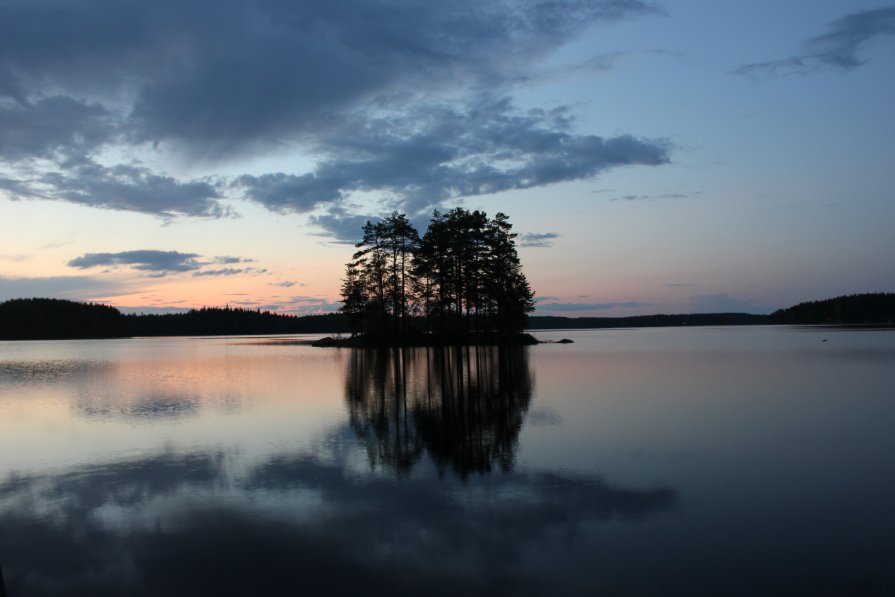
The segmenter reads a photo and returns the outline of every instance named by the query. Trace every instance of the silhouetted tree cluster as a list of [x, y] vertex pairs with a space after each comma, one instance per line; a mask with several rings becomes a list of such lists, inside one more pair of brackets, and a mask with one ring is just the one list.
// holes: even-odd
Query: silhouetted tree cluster
[[503, 336], [524, 330], [528, 313], [534, 309], [533, 293], [522, 271], [515, 244], [516, 236], [505, 214], [499, 213], [491, 220], [484, 212], [456, 208], [444, 213], [436, 210], [425, 233], [421, 237], [404, 214], [395, 213], [379, 222], [367, 222], [357, 251], [347, 265], [341, 292], [343, 305], [342, 312], [348, 315], [353, 334], [361, 333], [376, 338], [393, 340], [424, 332], [449, 337], [465, 337], [473, 333], [491, 332]]
[[842, 296], [824, 300], [801, 303], [792, 307], [774, 312], [770, 317], [771, 323], [788, 324], [895, 324], [895, 293], [868, 293]]

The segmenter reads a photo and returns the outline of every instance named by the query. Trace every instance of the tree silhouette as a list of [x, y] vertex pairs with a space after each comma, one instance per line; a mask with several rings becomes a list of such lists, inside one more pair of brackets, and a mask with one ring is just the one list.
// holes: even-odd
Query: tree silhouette
[[[347, 265], [342, 287], [342, 312], [348, 315], [354, 333], [365, 333], [369, 339], [400, 340], [421, 332], [456, 338], [468, 337], [470, 333], [496, 332], [499, 336], [507, 336], [524, 330], [527, 316], [534, 308], [532, 291], [522, 271], [508, 217], [500, 212], [491, 221], [485, 212], [456, 208], [445, 213], [436, 210], [424, 235], [420, 237], [405, 215], [396, 212], [377, 223], [366, 222], [357, 251]], [[411, 314], [419, 315], [416, 329], [410, 329]]]

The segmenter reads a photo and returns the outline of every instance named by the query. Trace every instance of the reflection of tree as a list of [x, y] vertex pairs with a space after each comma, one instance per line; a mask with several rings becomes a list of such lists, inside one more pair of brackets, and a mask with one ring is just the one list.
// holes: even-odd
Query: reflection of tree
[[441, 473], [449, 469], [464, 479], [471, 473], [488, 473], [495, 467], [505, 471], [512, 469], [518, 436], [531, 399], [532, 383], [525, 347], [474, 346], [369, 350], [359, 349], [353, 351], [347, 370], [346, 391], [352, 427], [366, 443], [371, 464], [394, 468], [399, 474], [409, 471], [425, 450], [433, 460]]

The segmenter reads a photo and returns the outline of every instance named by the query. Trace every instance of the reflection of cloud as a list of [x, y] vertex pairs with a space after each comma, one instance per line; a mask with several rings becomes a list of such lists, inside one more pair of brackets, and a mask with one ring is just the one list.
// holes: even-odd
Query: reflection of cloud
[[805, 45], [805, 52], [781, 59], [744, 65], [736, 70], [736, 74], [751, 76], [784, 73], [807, 74], [829, 68], [844, 70], [851, 70], [865, 64], [866, 60], [859, 57], [858, 52], [876, 38], [895, 36], [895, 6], [854, 12], [839, 18], [830, 23], [826, 32], [810, 39]]
[[539, 586], [525, 557], [586, 523], [613, 519], [632, 520], [675, 507], [676, 495], [670, 489], [628, 489], [615, 487], [592, 477], [538, 473], [511, 473], [464, 481], [439, 480], [433, 473], [402, 480], [356, 474], [347, 468], [340, 447], [323, 454], [281, 454], [252, 467], [234, 463], [232, 453], [160, 453], [147, 458], [74, 468], [50, 475], [18, 475], [0, 481], [0, 545], [7, 585], [14, 594], [44, 595], [61, 585], [79, 594], [243, 595], [325, 587], [334, 593], [389, 588], [402, 594], [428, 592], [493, 594], [494, 583], [512, 592]]
[[160, 419], [180, 418], [197, 414], [201, 402], [200, 397], [176, 395], [157, 394], [140, 396], [131, 402], [121, 401], [111, 405], [105, 403], [95, 404], [89, 401], [83, 402], [79, 405], [81, 414], [87, 417], [105, 420], [120, 418], [125, 418], [155, 422]]

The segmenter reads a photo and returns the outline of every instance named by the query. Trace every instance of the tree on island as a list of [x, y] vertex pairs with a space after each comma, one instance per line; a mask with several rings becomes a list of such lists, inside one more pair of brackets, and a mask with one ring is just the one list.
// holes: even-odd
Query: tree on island
[[492, 220], [483, 212], [456, 208], [444, 213], [436, 210], [425, 233], [420, 237], [405, 215], [395, 212], [377, 223], [367, 222], [357, 251], [347, 265], [341, 293], [343, 305], [341, 311], [348, 316], [353, 336], [361, 335], [375, 343], [400, 343], [415, 338], [438, 338], [442, 340], [460, 340], [487, 335], [507, 338], [524, 330], [528, 314], [534, 309], [533, 293], [521, 267], [515, 244], [516, 236], [506, 215], [499, 212]]

